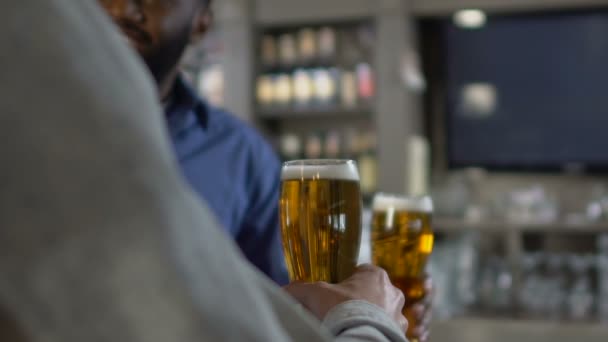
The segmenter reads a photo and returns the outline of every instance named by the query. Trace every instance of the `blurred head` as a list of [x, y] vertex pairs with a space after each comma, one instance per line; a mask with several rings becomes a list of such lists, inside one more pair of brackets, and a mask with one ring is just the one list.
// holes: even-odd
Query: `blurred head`
[[209, 7], [211, 0], [98, 0], [121, 29], [130, 43], [138, 52], [148, 66], [157, 82], [162, 82], [176, 67], [187, 46], [191, 43], [202, 38], [206, 32], [211, 22], [211, 13]]

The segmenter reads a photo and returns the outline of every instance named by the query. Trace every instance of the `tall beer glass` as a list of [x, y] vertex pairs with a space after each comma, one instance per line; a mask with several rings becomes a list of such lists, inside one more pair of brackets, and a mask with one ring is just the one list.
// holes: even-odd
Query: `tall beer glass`
[[284, 163], [282, 171], [282, 185], [280, 201], [280, 219], [283, 244], [290, 280], [311, 282], [322, 281], [337, 283], [349, 277], [357, 266], [361, 235], [361, 201], [358, 171], [355, 162], [346, 160], [303, 160]]
[[425, 298], [425, 268], [428, 258], [432, 252], [434, 239], [431, 223], [433, 208], [433, 203], [430, 197], [412, 197], [381, 194], [377, 194], [373, 201], [372, 231], [371, 236], [372, 259], [374, 264], [385, 269], [389, 275], [393, 284], [402, 290], [406, 298], [406, 306], [403, 311], [409, 322], [408, 337], [413, 341], [411, 333], [416, 327], [417, 323], [413, 317], [409, 317], [408, 306], [416, 303]]

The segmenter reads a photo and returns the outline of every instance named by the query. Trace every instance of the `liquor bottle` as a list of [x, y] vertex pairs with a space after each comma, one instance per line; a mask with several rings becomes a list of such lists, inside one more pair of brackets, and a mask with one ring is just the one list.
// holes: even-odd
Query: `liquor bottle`
[[337, 90], [336, 82], [331, 70], [323, 68], [313, 70], [314, 89], [314, 93], [315, 99], [318, 104], [322, 106], [326, 106], [332, 104], [336, 96]]
[[296, 62], [298, 57], [297, 54], [298, 54], [294, 35], [289, 33], [284, 33], [279, 38], [279, 61], [282, 66], [287, 67], [294, 65]]
[[264, 66], [268, 67], [272, 67], [276, 66], [278, 57], [277, 54], [277, 42], [275, 37], [267, 34], [262, 37], [260, 51], [261, 49], [261, 61]]
[[322, 148], [323, 144], [322, 140], [321, 135], [317, 133], [313, 133], [308, 136], [306, 140], [305, 153], [305, 159], [317, 159], [321, 158], [322, 154]]
[[340, 134], [336, 131], [328, 131], [325, 138], [325, 142], [324, 157], [326, 158], [333, 159], [337, 159], [340, 157], [341, 149], [341, 139]]
[[358, 93], [357, 86], [357, 80], [356, 75], [354, 71], [346, 71], [346, 70], [341, 73], [340, 92], [340, 99], [341, 105], [345, 108], [352, 108], [357, 106], [357, 102], [358, 98], [357, 93]]
[[280, 141], [280, 152], [282, 159], [286, 161], [300, 159], [302, 156], [302, 142], [299, 136], [292, 133], [288, 133], [281, 136]]
[[356, 69], [357, 77], [357, 81], [358, 95], [361, 100], [366, 101], [371, 100], [375, 92], [375, 88], [373, 76], [373, 72], [371, 66], [367, 63], [358, 63]]
[[331, 61], [336, 57], [337, 46], [336, 31], [332, 28], [327, 26], [321, 28], [318, 33], [318, 53], [319, 59], [325, 63], [329, 63]]
[[276, 105], [283, 106], [287, 106], [291, 103], [293, 96], [292, 82], [289, 74], [280, 74], [276, 76], [274, 83], [275, 88], [274, 95], [274, 100]]
[[298, 38], [299, 56], [298, 60], [301, 65], [309, 65], [313, 62], [317, 55], [316, 35], [314, 30], [311, 28], [302, 28], [298, 33]]
[[363, 194], [370, 195], [374, 193], [377, 189], [377, 157], [375, 151], [376, 141], [376, 137], [374, 133], [370, 131], [361, 133], [360, 138], [361, 143], [360, 150], [357, 161], [360, 173], [360, 181], [361, 191]]
[[312, 77], [308, 71], [304, 69], [297, 69], [293, 74], [292, 80], [293, 84], [294, 100], [294, 104], [298, 107], [309, 107], [313, 98], [314, 92], [313, 85], [313, 81]]
[[269, 75], [262, 75], [258, 77], [256, 87], [256, 96], [258, 105], [265, 107], [269, 107], [273, 105], [274, 99], [274, 84], [273, 77]]
[[350, 128], [345, 129], [343, 136], [344, 136], [344, 157], [348, 159], [357, 160], [360, 154], [361, 150], [361, 143], [359, 134], [357, 130], [352, 127], [348, 127]]

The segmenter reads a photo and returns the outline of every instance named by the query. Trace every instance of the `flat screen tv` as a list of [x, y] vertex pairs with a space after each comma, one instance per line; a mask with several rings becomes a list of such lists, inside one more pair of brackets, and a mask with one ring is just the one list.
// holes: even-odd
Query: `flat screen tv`
[[506, 170], [556, 170], [571, 167], [592, 171], [608, 172], [608, 11], [594, 11], [588, 12], [556, 13], [489, 17], [483, 26], [475, 29], [459, 27], [451, 19], [442, 23], [446, 99], [448, 164], [454, 168], [473, 166]]

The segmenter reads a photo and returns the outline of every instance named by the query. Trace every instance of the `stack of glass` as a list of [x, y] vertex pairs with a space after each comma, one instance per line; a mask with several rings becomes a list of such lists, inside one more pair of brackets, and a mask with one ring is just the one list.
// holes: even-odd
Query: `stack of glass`
[[597, 262], [598, 274], [598, 316], [601, 321], [608, 323], [608, 234], [603, 234], [598, 240], [598, 258]]

